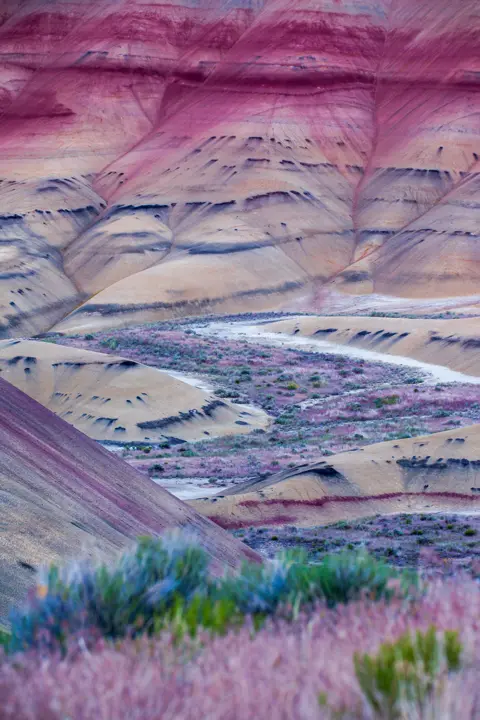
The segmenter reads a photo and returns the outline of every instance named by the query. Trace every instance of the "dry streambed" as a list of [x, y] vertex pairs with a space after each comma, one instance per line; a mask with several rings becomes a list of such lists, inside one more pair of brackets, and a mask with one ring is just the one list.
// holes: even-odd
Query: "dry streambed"
[[[381, 352], [352, 345], [345, 345], [299, 334], [296, 325], [305, 318], [289, 318], [277, 323], [268, 323], [264, 326], [230, 322], [226, 323], [211, 323], [196, 330], [199, 334], [220, 339], [240, 339], [266, 346], [287, 347], [327, 354], [331, 354], [364, 360], [368, 362], [385, 363], [414, 369], [426, 374], [431, 382], [442, 383], [480, 384], [480, 377], [456, 371], [445, 366], [422, 361], [411, 357], [398, 355], [387, 352]], [[289, 328], [293, 334], [288, 334]]]
[[185, 323], [180, 325], [161, 323], [61, 339], [62, 344], [114, 353], [168, 372], [175, 377], [232, 402], [259, 408], [273, 419], [264, 432], [225, 436], [181, 445], [147, 443], [122, 449], [125, 459], [159, 483], [186, 499], [209, 496], [235, 484], [317, 461], [323, 456], [367, 447], [379, 442], [426, 435], [480, 422], [480, 391], [477, 378], [461, 375], [462, 382], [437, 382], [436, 377], [459, 377], [427, 363], [412, 363], [409, 358], [393, 358], [387, 354], [372, 353], [315, 339], [280, 335], [266, 330], [267, 324], [253, 325], [251, 318], [248, 322]]

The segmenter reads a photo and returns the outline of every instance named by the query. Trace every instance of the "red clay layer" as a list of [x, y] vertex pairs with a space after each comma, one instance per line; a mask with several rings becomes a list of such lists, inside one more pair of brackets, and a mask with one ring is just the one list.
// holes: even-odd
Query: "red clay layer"
[[[280, 508], [284, 510], [290, 508], [320, 508], [331, 504], [348, 502], [360, 504], [367, 502], [378, 502], [402, 498], [414, 498], [421, 497], [433, 499], [444, 498], [464, 502], [468, 501], [474, 504], [480, 501], [480, 497], [450, 492], [436, 492], [427, 493], [421, 492], [415, 493], [406, 492], [402, 493], [390, 493], [368, 496], [332, 496], [310, 500], [277, 499], [263, 500], [246, 500], [239, 503], [239, 507], [257, 509], [267, 506]], [[249, 526], [281, 525], [296, 522], [297, 515], [282, 514], [258, 520], [252, 518], [243, 521], [239, 520], [212, 516], [212, 520], [223, 528], [231, 530]]]

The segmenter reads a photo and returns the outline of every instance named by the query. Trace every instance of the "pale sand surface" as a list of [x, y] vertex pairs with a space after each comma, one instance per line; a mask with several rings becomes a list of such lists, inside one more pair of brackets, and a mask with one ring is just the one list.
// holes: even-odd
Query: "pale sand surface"
[[219, 400], [212, 392], [213, 388], [202, 380], [169, 371], [164, 371], [115, 356], [33, 340], [0, 340], [0, 375], [4, 378], [89, 436], [97, 440], [115, 442], [161, 441], [165, 436], [191, 441], [232, 434], [242, 434], [269, 425], [268, 415], [259, 408], [234, 404], [226, 400]]

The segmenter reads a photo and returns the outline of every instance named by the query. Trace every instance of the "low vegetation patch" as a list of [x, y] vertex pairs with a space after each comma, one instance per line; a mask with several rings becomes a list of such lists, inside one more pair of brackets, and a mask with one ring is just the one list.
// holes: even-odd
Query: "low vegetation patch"
[[[219, 595], [207, 602], [207, 594], [199, 595], [193, 589], [206, 570], [195, 551], [181, 552], [166, 543], [141, 541], [141, 569], [152, 578], [150, 561], [164, 555], [162, 566], [170, 570], [154, 583], [153, 603], [165, 608], [174, 596], [188, 599], [187, 606], [171, 604], [184, 626], [191, 611], [196, 632], [178, 634], [175, 615], [171, 615], [172, 624], [155, 634], [134, 630], [122, 639], [71, 637], [62, 652], [46, 652], [45, 645], [29, 646], [26, 652], [0, 657], [1, 720], [129, 720], [133, 718], [181, 720], [257, 720], [261, 718], [301, 720], [323, 719], [370, 720], [374, 717], [428, 720], [451, 718], [473, 720], [478, 717], [480, 654], [480, 585], [467, 576], [429, 582], [420, 591], [405, 594], [398, 586], [401, 577], [394, 571], [385, 585], [385, 568], [371, 572], [377, 565], [362, 557], [358, 570], [345, 560], [322, 567], [323, 590], [315, 583], [306, 583], [307, 573], [298, 558], [251, 569], [225, 579], [209, 581], [225, 603], [223, 612], [216, 616], [220, 633], [211, 621]], [[305, 591], [305, 602], [291, 606], [290, 588]], [[122, 609], [113, 594], [108, 602], [120, 617]], [[138, 563], [138, 549], [123, 563]], [[101, 606], [92, 617], [98, 624], [105, 608]], [[197, 608], [203, 608], [206, 614], [198, 624]], [[324, 588], [328, 587], [331, 608], [325, 603]], [[128, 577], [134, 587], [140, 575]], [[142, 594], [138, 608], [147, 598]], [[172, 594], [172, 581], [178, 590]]]
[[159, 451], [161, 443], [149, 452], [131, 446], [125, 447], [123, 458], [148, 474], [151, 461], [161, 458], [161, 482], [167, 484], [171, 478], [198, 478], [201, 485], [208, 481], [220, 489], [259, 475], [285, 469], [292, 465], [318, 460], [319, 456], [361, 448], [373, 443], [422, 435], [480, 422], [480, 385], [433, 385], [413, 375], [412, 369], [358, 359], [312, 352], [301, 349], [270, 347], [262, 349], [243, 340], [209, 338], [196, 334], [194, 320], [180, 323], [157, 323], [117, 329], [73, 337], [58, 337], [59, 343], [117, 355], [155, 367], [171, 369], [202, 377], [214, 386], [217, 397], [261, 407], [275, 420], [262, 434], [251, 433], [235, 437], [208, 438], [195, 444], [195, 454], [188, 455], [172, 442]]
[[400, 571], [362, 552], [346, 552], [326, 557], [320, 564], [308, 564], [306, 552], [294, 550], [281, 553], [271, 563], [244, 563], [238, 572], [215, 578], [210, 572], [208, 554], [197, 545], [178, 534], [161, 538], [143, 537], [132, 551], [125, 553], [115, 565], [51, 567], [40, 576], [35, 590], [23, 608], [12, 611], [12, 634], [6, 647], [12, 652], [34, 648], [65, 649], [71, 637], [81, 637], [88, 642], [99, 637], [113, 640], [127, 636], [152, 635], [168, 628], [178, 637], [195, 636], [201, 629], [221, 634], [250, 617], [257, 628], [269, 617], [281, 612], [291, 616], [302, 607], [322, 601], [330, 608], [356, 600], [366, 593], [372, 600], [389, 599], [396, 593], [406, 594], [418, 584], [415, 574]]
[[411, 706], [423, 708], [432, 694], [440, 676], [459, 670], [462, 650], [458, 631], [446, 631], [440, 635], [432, 625], [425, 634], [418, 630], [412, 635], [409, 631], [393, 642], [383, 643], [375, 655], [354, 653], [355, 674], [367, 701], [376, 716], [390, 720], [401, 717], [401, 708]]
[[[252, 527], [234, 531], [234, 535], [240, 536], [243, 542], [266, 557], [272, 557], [282, 549], [301, 548], [307, 553], [308, 562], [317, 563], [330, 554], [347, 550], [364, 550], [377, 559], [400, 568], [417, 568], [424, 571], [453, 575], [461, 569], [480, 578], [480, 517], [476, 515], [468, 516], [438, 513], [427, 514], [404, 514], [385, 516], [380, 515], [315, 527], [299, 527], [288, 525], [269, 527]], [[270, 542], [274, 533], [277, 542]]]

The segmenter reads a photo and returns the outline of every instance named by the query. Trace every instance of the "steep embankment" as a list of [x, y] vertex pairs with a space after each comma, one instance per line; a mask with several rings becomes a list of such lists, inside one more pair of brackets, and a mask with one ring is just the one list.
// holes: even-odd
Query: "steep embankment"
[[191, 501], [192, 506], [225, 527], [294, 523], [298, 525], [320, 525], [342, 519], [365, 516], [377, 513], [455, 511], [475, 513], [480, 511], [480, 424], [466, 428], [420, 437], [376, 444], [354, 451], [340, 454], [311, 465], [306, 465], [271, 476], [264, 480], [235, 487], [214, 498]]
[[245, 557], [257, 557], [253, 552], [157, 485], [13, 386], [0, 378], [0, 500], [2, 511], [0, 522], [0, 621], [5, 619], [10, 604], [21, 599], [32, 582], [34, 569], [44, 563], [94, 554], [108, 556], [122, 548], [140, 534], [152, 534], [176, 527], [190, 530], [215, 559], [217, 565], [234, 565]]

